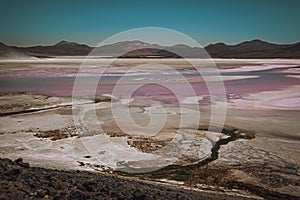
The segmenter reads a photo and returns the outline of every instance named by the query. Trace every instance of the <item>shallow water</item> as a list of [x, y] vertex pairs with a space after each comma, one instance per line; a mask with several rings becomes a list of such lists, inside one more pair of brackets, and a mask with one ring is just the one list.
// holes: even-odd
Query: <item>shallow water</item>
[[[27, 92], [44, 94], [49, 95], [57, 95], [68, 96], [72, 95], [74, 81], [78, 69], [62, 69], [52, 68], [54, 69], [40, 70], [13, 70], [6, 72], [1, 72], [0, 77], [0, 93], [13, 92]], [[246, 78], [238, 80], [228, 80], [224, 82], [226, 93], [241, 95], [266, 91], [274, 91], [283, 89], [291, 86], [300, 84], [300, 79], [293, 77], [289, 77], [286, 75], [298, 75], [294, 73], [279, 73], [281, 68], [273, 69], [259, 71], [229, 72], [222, 72], [221, 74], [224, 78], [229, 77], [242, 76]], [[182, 91], [182, 95], [185, 96], [185, 92], [188, 86], [182, 81], [180, 76], [170, 73], [157, 74], [153, 73], [145, 73], [141, 74], [133, 74], [126, 77], [126, 82], [130, 82], [130, 84], [123, 84], [122, 86], [125, 90], [131, 87], [135, 84], [140, 85], [147, 81], [151, 81], [156, 84], [146, 85], [138, 90], [145, 95], [150, 94], [170, 95], [170, 93], [159, 85], [163, 81], [168, 85], [172, 85]], [[202, 73], [201, 75], [195, 71], [182, 72], [183, 76], [193, 88], [196, 95], [206, 95], [209, 93], [205, 82], [202, 77], [207, 77], [215, 75], [214, 73]], [[115, 83], [125, 74], [119, 73], [106, 73], [102, 75], [97, 88], [97, 94], [101, 94], [112, 93]], [[80, 79], [87, 89], [88, 88], [97, 81], [97, 76], [91, 72], [90, 75], [86, 74], [82, 77]], [[81, 95], [86, 95], [87, 90], [83, 90]], [[255, 78], [250, 76], [258, 76]]]

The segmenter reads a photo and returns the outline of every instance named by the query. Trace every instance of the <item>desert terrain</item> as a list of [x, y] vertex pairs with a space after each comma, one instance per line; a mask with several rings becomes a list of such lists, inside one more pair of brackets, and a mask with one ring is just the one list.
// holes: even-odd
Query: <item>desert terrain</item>
[[[0, 157], [14, 159], [21, 158], [33, 168], [25, 169], [26, 173], [47, 168], [45, 174], [52, 170], [70, 170], [89, 171], [107, 176], [120, 177], [121, 185], [126, 181], [137, 180], [147, 184], [157, 184], [173, 188], [182, 188], [187, 199], [186, 189], [196, 193], [202, 191], [226, 195], [230, 198], [277, 199], [300, 199], [300, 131], [300, 60], [296, 59], [119, 59], [108, 59], [73, 57], [57, 57], [37, 59], [0, 60]], [[12, 169], [19, 168], [18, 164], [5, 160], [5, 166]], [[82, 176], [93, 176], [85, 171]], [[71, 176], [68, 171], [64, 176]], [[49, 193], [43, 196], [52, 197]], [[118, 84], [118, 90], [114, 89]]]

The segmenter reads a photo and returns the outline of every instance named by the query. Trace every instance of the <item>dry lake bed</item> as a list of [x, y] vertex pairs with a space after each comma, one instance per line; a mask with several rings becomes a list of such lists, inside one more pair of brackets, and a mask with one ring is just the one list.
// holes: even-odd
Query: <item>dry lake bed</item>
[[0, 157], [14, 159], [21, 158], [32, 166], [53, 169], [90, 171], [126, 177], [184, 188], [190, 188], [197, 192], [206, 191], [243, 198], [300, 199], [300, 193], [300, 60], [284, 59], [216, 59], [212, 60], [150, 59], [121, 59], [115, 60], [103, 59], [59, 58], [27, 60], [0, 60]]

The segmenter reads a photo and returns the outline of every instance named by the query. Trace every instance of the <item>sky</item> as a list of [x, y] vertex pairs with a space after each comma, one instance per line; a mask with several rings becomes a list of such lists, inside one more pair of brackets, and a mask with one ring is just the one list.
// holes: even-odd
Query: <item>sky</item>
[[275, 43], [294, 43], [300, 41], [300, 0], [213, 0], [209, 1], [193, 0], [175, 0], [171, 1], [165, 0], [115, 0], [99, 1], [69, 0], [62, 1], [54, 0], [50, 1], [30, 0], [0, 0], [0, 25], [1, 29], [0, 34], [0, 41], [10, 45], [23, 46], [46, 45], [52, 45], [62, 40], [74, 41], [94, 46], [109, 37], [120, 32], [135, 28], [150, 27], [159, 27], [171, 29], [181, 32], [191, 37], [197, 41], [203, 46], [213, 43], [222, 42], [229, 44], [236, 44], [243, 41], [255, 39], [259, 39]]

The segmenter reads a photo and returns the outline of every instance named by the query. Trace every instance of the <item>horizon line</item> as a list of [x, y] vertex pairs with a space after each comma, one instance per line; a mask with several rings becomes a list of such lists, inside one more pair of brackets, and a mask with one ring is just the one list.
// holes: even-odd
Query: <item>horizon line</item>
[[[295, 44], [300, 43], [300, 41], [299, 40], [291, 43], [280, 43], [274, 42], [274, 43], [269, 41], [256, 38], [257, 39], [245, 40], [235, 43], [227, 43], [223, 41], [221, 41], [213, 43], [212, 42], [202, 47], [206, 47], [210, 45], [223, 44], [227, 45], [228, 46], [233, 46], [246, 42], [259, 41], [266, 42], [271, 44], [280, 45], [291, 45]], [[15, 45], [11, 45], [7, 43], [0, 41], [2, 43], [8, 46], [13, 47], [18, 47], [25, 48], [41, 46], [45, 47], [46, 46], [54, 46], [58, 44], [59, 43], [64, 42], [75, 43], [80, 45], [84, 45], [94, 48], [98, 46], [92, 46], [86, 43], [78, 42], [73, 40], [69, 40], [63, 39], [51, 44], [41, 45], [42, 44], [35, 45], [23, 46]], [[167, 45], [162, 45], [154, 43], [150, 43], [145, 41], [139, 40], [130, 40], [126, 41], [119, 41], [122, 42], [134, 42], [134, 41], [138, 42], [147, 43], [151, 45], [156, 45], [165, 46]], [[169, 47], [177, 45], [181, 45], [183, 43], [177, 43], [179, 44], [169, 45], [168, 45]], [[120, 42], [114, 42], [116, 43], [111, 43], [105, 45], [110, 45], [115, 44]], [[184, 43], [183, 45], [185, 45]], [[189, 46], [188, 44], [187, 46]]]

